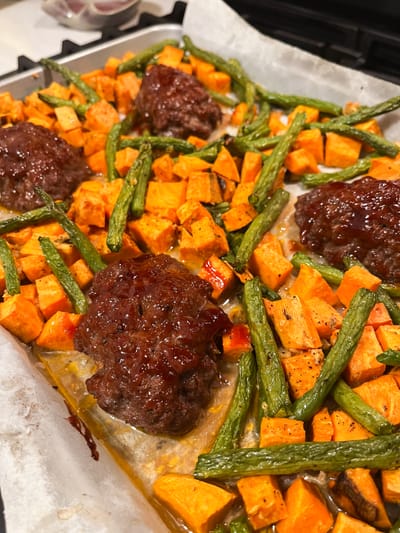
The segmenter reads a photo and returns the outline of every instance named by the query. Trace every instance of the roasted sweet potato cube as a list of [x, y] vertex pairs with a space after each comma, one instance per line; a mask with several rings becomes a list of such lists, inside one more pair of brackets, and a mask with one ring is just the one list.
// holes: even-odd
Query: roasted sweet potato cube
[[108, 133], [113, 125], [119, 122], [120, 119], [117, 110], [109, 103], [102, 99], [90, 106], [85, 115], [86, 119], [84, 125], [87, 130], [92, 130], [104, 133]]
[[195, 479], [189, 475], [171, 473], [158, 477], [153, 485], [154, 495], [174, 513], [181, 518], [194, 533], [208, 533], [218, 522], [224, 515], [237, 498], [233, 493], [212, 484]]
[[92, 281], [94, 276], [92, 272], [84, 260], [81, 258], [74, 262], [69, 268], [72, 275], [80, 287], [80, 288], [85, 289]]
[[230, 208], [229, 210], [222, 214], [221, 218], [223, 220], [226, 231], [231, 232], [244, 228], [249, 225], [256, 216], [257, 212], [252, 205], [248, 204], [242, 204]]
[[340, 409], [336, 409], [331, 413], [331, 417], [333, 429], [333, 440], [336, 441], [359, 440], [369, 438], [373, 436], [371, 433], [349, 415]]
[[44, 256], [42, 255], [28, 255], [20, 258], [20, 262], [21, 268], [23, 273], [29, 281], [33, 282], [37, 279], [51, 273], [51, 270]]
[[324, 300], [318, 297], [313, 297], [306, 300], [304, 304], [309, 310], [313, 321], [321, 338], [330, 338], [334, 331], [341, 327], [343, 317], [335, 308]]
[[179, 65], [182, 59], [184, 54], [184, 49], [169, 45], [166, 45], [160, 53], [157, 58], [157, 63], [161, 64], [175, 68]]
[[229, 264], [225, 262], [215, 255], [211, 255], [203, 264], [197, 275], [211, 284], [213, 288], [212, 297], [217, 300], [219, 298], [223, 295], [225, 295], [233, 288], [236, 278], [232, 268]]
[[313, 417], [311, 421], [311, 428], [312, 440], [316, 442], [332, 441], [334, 433], [333, 426], [330, 414], [328, 408], [324, 407], [316, 413]]
[[291, 350], [304, 350], [316, 348], [320, 348], [322, 344], [316, 328], [308, 309], [302, 305], [301, 300], [296, 296], [288, 296], [272, 302], [266, 301], [266, 307], [268, 315], [271, 319], [278, 335], [284, 348]]
[[250, 182], [242, 182], [238, 184], [234, 191], [231, 201], [231, 207], [238, 206], [244, 204], [249, 204], [249, 197], [252, 193], [254, 189], [254, 182], [248, 181]]
[[322, 164], [324, 161], [324, 142], [322, 133], [319, 129], [315, 128], [315, 129], [304, 130], [300, 132], [295, 141], [292, 148], [296, 149], [303, 148], [313, 155], [317, 164]]
[[324, 357], [322, 350], [318, 349], [312, 349], [296, 353], [289, 357], [283, 357], [281, 360], [289, 386], [290, 393], [293, 399], [297, 399], [304, 395], [304, 393], [311, 389], [314, 385], [321, 371], [323, 365]]
[[201, 219], [205, 217], [212, 219], [211, 213], [198, 201], [193, 200], [189, 200], [184, 203], [178, 208], [176, 212], [178, 217], [179, 223], [183, 226], [189, 231], [192, 223]]
[[390, 374], [386, 374], [372, 380], [368, 381], [353, 389], [367, 404], [373, 407], [385, 417], [390, 422], [395, 425], [400, 424], [400, 390], [394, 377]]
[[298, 148], [298, 149], [290, 151], [286, 157], [284, 163], [286, 168], [292, 173], [296, 175], [301, 175], [307, 173], [319, 173], [320, 171], [316, 160], [313, 154], [309, 152], [304, 148]]
[[81, 127], [80, 127], [73, 129], [66, 132], [61, 132], [57, 134], [64, 139], [69, 144], [77, 148], [82, 148], [84, 145], [84, 135], [83, 131]]
[[247, 517], [252, 527], [256, 530], [269, 526], [282, 519], [287, 517], [287, 509], [276, 477], [269, 475], [261, 475], [259, 476], [250, 476], [239, 479], [237, 483], [238, 490], [243, 500]]
[[67, 132], [72, 130], [81, 128], [81, 123], [78, 117], [76, 111], [72, 107], [68, 106], [59, 106], [54, 109], [56, 115], [59, 127], [63, 132]]
[[370, 325], [376, 329], [381, 326], [386, 325], [392, 325], [392, 320], [385, 305], [381, 302], [377, 302], [372, 309], [369, 316], [367, 321], [367, 325]]
[[27, 344], [37, 338], [41, 331], [43, 326], [43, 319], [39, 311], [35, 305], [21, 294], [17, 294], [9, 297], [0, 303], [0, 324], [21, 340]]
[[352, 298], [359, 288], [363, 287], [373, 291], [377, 289], [381, 283], [381, 279], [372, 274], [363, 267], [356, 265], [345, 271], [341, 282], [336, 291], [338, 297], [342, 304], [348, 307]]
[[325, 160], [324, 164], [329, 167], [334, 167], [345, 168], [356, 163], [360, 155], [362, 144], [360, 141], [331, 132], [326, 132], [325, 153]]
[[383, 351], [390, 349], [395, 350], [400, 350], [400, 325], [394, 324], [390, 324], [388, 325], [384, 325], [377, 327], [376, 334]]
[[106, 157], [104, 148], [92, 154], [86, 158], [87, 163], [91, 170], [95, 174], [101, 174], [105, 175], [107, 171]]
[[307, 114], [306, 115], [306, 121], [307, 123], [312, 122], [318, 122], [319, 118], [319, 111], [317, 108], [301, 104], [298, 104], [288, 116], [288, 123], [290, 124], [293, 120], [296, 114], [303, 113]]
[[74, 195], [74, 200], [73, 205], [75, 222], [79, 225], [86, 224], [84, 225], [95, 226], [104, 229], [106, 220], [105, 205], [104, 201], [100, 192], [96, 191], [92, 191], [85, 189], [81, 189], [78, 193]]
[[194, 239], [190, 233], [181, 225], [179, 233], [179, 254], [181, 260], [194, 268], [200, 268], [204, 261], [204, 258], [201, 257], [196, 247]]
[[55, 312], [60, 311], [72, 312], [72, 304], [58, 280], [54, 274], [49, 274], [35, 280], [37, 290], [39, 307], [41, 312], [46, 319], [49, 319]]
[[120, 177], [124, 177], [128, 171], [135, 161], [139, 152], [139, 151], [130, 147], [126, 147], [116, 152], [115, 161], [114, 165]]
[[212, 166], [212, 171], [220, 176], [225, 179], [236, 182], [240, 182], [240, 177], [238, 167], [236, 162], [234, 158], [230, 153], [228, 149], [223, 146], [220, 150]]
[[163, 182], [150, 181], [148, 184], [148, 189], [145, 204], [145, 210], [149, 213], [164, 218], [168, 219], [174, 222], [178, 222], [177, 214], [177, 210], [181, 205], [185, 203], [186, 197], [187, 181]]
[[268, 287], [273, 290], [275, 290], [282, 286], [293, 270], [293, 265], [286, 257], [279, 253], [278, 253], [266, 243], [260, 243], [255, 249], [250, 259], [249, 266], [251, 272], [260, 277], [261, 281]]
[[95, 131], [84, 131], [83, 133], [84, 143], [83, 147], [84, 151], [84, 155], [87, 157], [97, 153], [105, 148], [107, 136], [107, 133]]
[[304, 422], [302, 421], [287, 418], [271, 417], [264, 417], [261, 419], [260, 434], [260, 447], [266, 447], [281, 444], [298, 443], [305, 442], [306, 436], [304, 426]]
[[327, 533], [332, 527], [334, 520], [330, 512], [315, 487], [300, 477], [297, 477], [287, 490], [285, 496], [285, 501], [288, 513], [288, 517], [277, 522], [276, 527], [277, 533], [308, 533], [312, 532]]
[[240, 174], [241, 183], [255, 182], [258, 177], [262, 167], [262, 157], [260, 153], [247, 151], [244, 155], [242, 164]]
[[363, 468], [352, 468], [340, 473], [335, 485], [334, 490], [345, 494], [352, 502], [359, 517], [367, 521], [377, 527], [385, 529], [390, 527], [391, 523], [389, 519], [378, 488], [371, 474], [370, 470]]
[[39, 336], [36, 340], [37, 345], [48, 350], [60, 350], [65, 351], [74, 350], [74, 335], [77, 327], [83, 316], [81, 315], [62, 311], [58, 311], [47, 320]]
[[229, 331], [223, 334], [222, 339], [224, 358], [235, 361], [245, 352], [252, 350], [251, 338], [249, 328], [246, 324], [238, 323], [232, 326]]
[[116, 260], [129, 259], [127, 258], [137, 257], [142, 254], [142, 252], [136, 243], [128, 233], [124, 231], [122, 238], [122, 248], [117, 252], [111, 252], [107, 244], [107, 231], [100, 229], [89, 232], [89, 238], [90, 240], [104, 260], [105, 262], [110, 263]]
[[352, 533], [350, 532], [359, 533], [379, 533], [379, 530], [368, 524], [346, 513], [346, 512], [341, 511], [337, 514], [334, 526], [331, 533]]
[[158, 181], [164, 181], [166, 182], [173, 181], [173, 170], [174, 162], [172, 158], [169, 154], [163, 154], [163, 155], [155, 159], [152, 164], [152, 170], [155, 177]]
[[219, 71], [212, 71], [202, 77], [202, 82], [207, 88], [211, 90], [219, 93], [226, 94], [230, 92], [231, 88], [231, 77], [227, 73]]
[[212, 172], [212, 173], [200, 171], [198, 172], [192, 172], [188, 178], [187, 183], [186, 200], [191, 200], [198, 201], [209, 204], [215, 204], [222, 201], [222, 195], [220, 186], [216, 174]]
[[317, 270], [303, 263], [300, 266], [299, 272], [294, 281], [288, 290], [289, 294], [296, 295], [300, 297], [304, 302], [313, 297], [317, 297], [324, 300], [332, 306], [338, 304], [338, 298], [331, 286], [327, 282]]
[[383, 497], [386, 502], [396, 503], [400, 503], [400, 469], [398, 468], [393, 470], [382, 470], [381, 475], [382, 491]]
[[211, 168], [211, 164], [202, 159], [195, 156], [179, 155], [177, 160], [173, 167], [173, 173], [177, 176], [182, 179], [187, 179], [192, 172], [205, 171]]
[[248, 107], [247, 103], [243, 102], [240, 102], [240, 103], [236, 105], [231, 116], [231, 124], [235, 126], [240, 126], [244, 121], [248, 111]]
[[210, 218], [205, 217], [193, 222], [190, 229], [193, 237], [195, 246], [200, 256], [206, 258], [213, 254], [219, 257], [225, 254], [229, 251], [229, 246], [226, 235], [223, 229], [219, 226]]
[[166, 252], [173, 246], [176, 236], [175, 224], [170, 220], [150, 214], [144, 214], [141, 218], [128, 222], [128, 231], [138, 243], [153, 253], [157, 254]]
[[102, 197], [104, 202], [105, 208], [106, 217], [109, 218], [114, 208], [116, 202], [121, 190], [123, 183], [123, 179], [118, 178], [104, 184], [102, 191]]
[[378, 361], [377, 357], [382, 351], [373, 326], [365, 326], [363, 332], [355, 350], [344, 372], [344, 376], [347, 382], [351, 387], [355, 387], [367, 381], [381, 376], [385, 371], [386, 365]]

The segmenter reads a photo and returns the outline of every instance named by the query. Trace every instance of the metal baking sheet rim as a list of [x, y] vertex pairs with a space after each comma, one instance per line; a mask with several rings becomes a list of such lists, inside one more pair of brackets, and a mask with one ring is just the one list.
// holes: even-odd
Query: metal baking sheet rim
[[[134, 32], [92, 47], [56, 60], [59, 63], [65, 65], [74, 70], [81, 72], [88, 72], [103, 66], [108, 57], [112, 55], [118, 57], [122, 57], [124, 53], [130, 50], [142, 50], [155, 43], [165, 39], [175, 39], [180, 40], [182, 33], [182, 27], [180, 24], [172, 23], [170, 24], [160, 24]], [[10, 76], [0, 81], [0, 91], [4, 92], [9, 91], [15, 98], [19, 99], [24, 98], [27, 94], [47, 85], [53, 81], [60, 81], [62, 78], [57, 74], [49, 71], [39, 66], [32, 69], [16, 74]]]

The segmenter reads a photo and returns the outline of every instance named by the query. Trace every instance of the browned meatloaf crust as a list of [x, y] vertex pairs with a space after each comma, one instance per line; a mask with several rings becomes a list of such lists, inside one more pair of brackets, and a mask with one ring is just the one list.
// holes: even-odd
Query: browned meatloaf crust
[[400, 283], [400, 180], [388, 181], [375, 179], [367, 176], [350, 183], [334, 182], [320, 186], [299, 197], [295, 205], [295, 220], [300, 229], [301, 242], [311, 250], [324, 256], [328, 263], [339, 268], [343, 268], [343, 257], [350, 256], [357, 258], [373, 273], [386, 282]]
[[219, 106], [212, 99], [197, 79], [177, 69], [161, 65], [153, 65], [146, 73], [142, 81], [141, 88], [136, 98], [135, 102], [138, 112], [153, 134], [182, 138], [186, 138], [190, 135], [195, 135], [207, 139], [221, 120], [222, 114]]
[[10, 209], [21, 211], [25, 211], [42, 205], [42, 201], [35, 192], [35, 186], [39, 186], [55, 199], [62, 200], [67, 198], [81, 182], [90, 176], [91, 172], [80, 152], [47, 128], [27, 122], [20, 122], [13, 126], [0, 129], [0, 204]]
[[136, 427], [153, 434], [183, 434], [194, 427], [203, 408], [210, 400], [210, 388], [218, 374], [217, 360], [220, 353], [217, 344], [219, 337], [231, 325], [226, 313], [210, 301], [211, 287], [207, 282], [192, 274], [178, 261], [167, 255], [144, 255], [137, 258], [114, 263], [96, 275], [90, 292], [91, 304], [75, 335], [75, 344], [77, 349], [93, 356], [103, 367], [87, 381], [88, 390], [96, 397], [100, 406], [106, 411]]

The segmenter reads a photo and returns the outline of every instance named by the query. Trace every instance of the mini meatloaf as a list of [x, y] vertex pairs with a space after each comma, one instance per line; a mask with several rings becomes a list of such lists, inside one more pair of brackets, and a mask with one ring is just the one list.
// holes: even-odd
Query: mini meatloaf
[[209, 401], [212, 387], [218, 375], [219, 341], [222, 334], [231, 324], [226, 314], [211, 301], [211, 285], [189, 272], [184, 265], [168, 255], [147, 255], [114, 263], [96, 275], [89, 294], [91, 302], [87, 313], [78, 327], [75, 337], [75, 345], [78, 350], [93, 356], [100, 366], [98, 372], [87, 380], [87, 390], [95, 396], [101, 408], [120, 419], [148, 433], [178, 435], [186, 433], [195, 426], [202, 411]]
[[164, 65], [154, 65], [146, 71], [138, 94], [135, 101], [137, 109], [142, 119], [151, 132], [155, 134], [180, 138], [186, 138], [190, 135], [195, 135], [202, 138], [208, 138], [222, 118], [221, 108], [212, 99], [201, 84], [196, 78], [181, 71]]
[[0, 128], [0, 204], [12, 210], [23, 211], [29, 210], [42, 205], [42, 201], [35, 191], [35, 187], [40, 187], [55, 199], [60, 200], [66, 199], [82, 181], [90, 176], [91, 172], [80, 152], [47, 128], [28, 122], [20, 122], [10, 127]]
[[323, 256], [329, 264], [342, 268], [344, 256], [351, 256], [359, 260], [373, 273], [386, 282], [400, 283], [400, 180], [389, 181], [379, 180], [367, 176], [350, 183], [334, 182], [322, 185], [299, 197], [295, 205], [295, 220], [300, 229], [300, 241], [311, 250]]

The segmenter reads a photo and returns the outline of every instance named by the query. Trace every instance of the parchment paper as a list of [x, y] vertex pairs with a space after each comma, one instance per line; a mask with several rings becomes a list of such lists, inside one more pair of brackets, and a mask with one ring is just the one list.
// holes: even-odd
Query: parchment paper
[[[0, 331], [0, 485], [5, 505], [8, 533], [143, 532], [161, 533], [167, 530], [156, 514], [103, 448], [99, 447], [100, 461], [94, 461], [84, 440], [67, 420], [68, 412], [60, 395], [52, 389], [28, 357], [25, 350], [6, 331]], [[190, 0], [186, 11], [183, 29], [197, 45], [214, 51], [226, 57], [236, 57], [241, 61], [250, 77], [274, 91], [306, 95], [331, 100], [343, 105], [347, 101], [357, 101], [368, 106], [399, 94], [398, 86], [333, 64], [262, 35], [252, 28], [220, 0]], [[397, 111], [381, 122], [389, 137], [394, 140], [400, 139], [399, 115]]]

